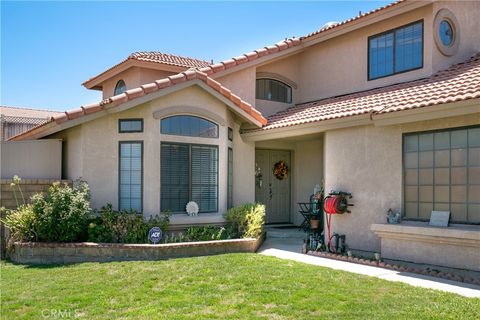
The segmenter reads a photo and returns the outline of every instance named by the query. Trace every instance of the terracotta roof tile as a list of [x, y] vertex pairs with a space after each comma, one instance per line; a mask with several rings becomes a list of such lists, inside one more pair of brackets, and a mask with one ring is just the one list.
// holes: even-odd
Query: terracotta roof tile
[[146, 94], [153, 92], [158, 90], [158, 87], [156, 83], [149, 83], [141, 86]]
[[[229, 100], [244, 111], [254, 119], [263, 125], [267, 124], [267, 120], [256, 110], [249, 104], [233, 93], [227, 88], [223, 86], [217, 81], [213, 80], [204, 73], [196, 70], [189, 70], [173, 76], [133, 89], [129, 90], [124, 93], [105, 99], [100, 102], [88, 105], [75, 109], [54, 115], [48, 123], [34, 128], [16, 136], [10, 139], [21, 140], [27, 139], [32, 135], [40, 133], [47, 129], [46, 124], [54, 121], [57, 125], [74, 119], [106, 109], [117, 107], [128, 101], [134, 100], [137, 98], [162, 89], [174, 86], [177, 84], [197, 79], [203, 82]], [[156, 91], [153, 87], [157, 87]]]
[[290, 38], [292, 39], [287, 39], [270, 46], [258, 49], [252, 51], [236, 57], [205, 67], [199, 69], [199, 71], [203, 72], [209, 75], [218, 72], [223, 71], [254, 60], [258, 59], [267, 55], [272, 54], [300, 45], [301, 43], [300, 39], [294, 38]]
[[205, 67], [210, 65], [210, 63], [206, 61], [193, 58], [169, 54], [155, 51], [149, 52], [136, 52], [130, 55], [127, 59], [133, 59], [141, 61], [146, 61], [178, 66], [189, 68], [198, 68]]
[[89, 82], [97, 78], [111, 70], [125, 63], [130, 60], [142, 61], [174, 66], [181, 67], [186, 69], [193, 68], [204, 68], [212, 64], [209, 62], [193, 58], [164, 53], [155, 51], [151, 51], [149, 52], [136, 52], [129, 55], [126, 59], [95, 76], [87, 80], [82, 84], [85, 85]]
[[430, 106], [477, 98], [480, 98], [480, 52], [467, 61], [454, 65], [427, 78], [341, 96], [329, 98], [307, 103], [299, 104], [273, 115], [268, 118], [268, 124], [260, 130], [266, 130], [303, 124], [331, 119], [371, 113], [380, 114]]

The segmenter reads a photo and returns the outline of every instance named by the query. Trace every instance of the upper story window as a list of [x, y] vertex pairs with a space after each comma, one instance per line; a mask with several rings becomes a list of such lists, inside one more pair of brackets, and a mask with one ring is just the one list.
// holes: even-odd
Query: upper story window
[[396, 29], [385, 32], [381, 34], [369, 37], [368, 42], [368, 79], [371, 80], [399, 73], [421, 68], [423, 67], [423, 20]]
[[256, 79], [256, 99], [259, 99], [273, 101], [287, 103], [292, 103], [292, 88], [288, 85], [280, 81], [272, 79]]
[[208, 120], [194, 116], [181, 115], [177, 116], [173, 116], [165, 118], [161, 120], [161, 133], [163, 134], [185, 136], [195, 137], [210, 138], [218, 138], [219, 134], [218, 125]]
[[143, 119], [119, 119], [119, 133], [139, 132], [143, 132]]
[[433, 33], [435, 42], [437, 47], [442, 54], [446, 56], [452, 56], [457, 53], [459, 45], [460, 37], [460, 31], [459, 24], [455, 16], [452, 12], [447, 9], [443, 8], [438, 11], [435, 17], [434, 22], [434, 28]]
[[449, 21], [445, 20], [440, 21], [439, 32], [439, 36], [443, 45], [447, 46], [451, 46], [453, 42], [454, 38], [454, 35], [453, 28]]
[[124, 81], [123, 80], [119, 80], [116, 85], [114, 91], [114, 95], [118, 95], [126, 91], [126, 85]]

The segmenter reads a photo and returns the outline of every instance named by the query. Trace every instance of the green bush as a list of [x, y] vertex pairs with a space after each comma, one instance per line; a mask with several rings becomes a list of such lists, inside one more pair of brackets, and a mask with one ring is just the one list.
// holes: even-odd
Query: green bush
[[26, 241], [53, 242], [70, 242], [82, 240], [81, 238], [85, 231], [90, 211], [89, 201], [90, 197], [88, 186], [84, 181], [78, 181], [72, 188], [66, 184], [55, 183], [44, 193], [38, 193], [32, 196], [30, 205], [22, 205], [18, 208], [9, 212], [5, 220], [5, 225], [10, 229], [13, 240]]
[[35, 225], [35, 216], [32, 209], [32, 205], [21, 205], [15, 210], [7, 210], [7, 214], [5, 218], [4, 223], [10, 230], [11, 238], [14, 241], [35, 241], [37, 237], [36, 238]]
[[107, 204], [106, 206], [102, 207], [95, 218], [93, 218], [88, 227], [88, 241], [94, 242], [115, 243], [148, 243], [148, 233], [151, 227], [158, 226], [164, 231], [168, 228], [169, 222], [169, 212], [164, 212], [162, 217], [157, 216], [153, 217], [146, 221], [141, 214], [139, 214], [134, 211], [114, 211], [111, 204]]
[[200, 241], [219, 240], [230, 239], [230, 231], [222, 227], [214, 226], [195, 226], [193, 227], [189, 227], [186, 231], [185, 236], [187, 241]]
[[244, 238], [252, 237], [255, 238], [259, 237], [263, 231], [264, 222], [265, 216], [265, 206], [261, 204], [256, 203], [256, 204], [249, 203], [236, 207], [232, 208], [228, 210], [225, 216], [227, 228], [231, 230], [233, 237]]

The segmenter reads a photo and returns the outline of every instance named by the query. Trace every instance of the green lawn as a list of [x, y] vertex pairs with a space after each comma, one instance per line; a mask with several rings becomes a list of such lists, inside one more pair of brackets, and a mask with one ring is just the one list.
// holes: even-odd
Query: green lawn
[[29, 266], [1, 263], [1, 319], [323, 319], [480, 319], [480, 299], [471, 299], [437, 291], [422, 289], [369, 277], [253, 254], [231, 254], [217, 256], [149, 262], [88, 263], [64, 266]]

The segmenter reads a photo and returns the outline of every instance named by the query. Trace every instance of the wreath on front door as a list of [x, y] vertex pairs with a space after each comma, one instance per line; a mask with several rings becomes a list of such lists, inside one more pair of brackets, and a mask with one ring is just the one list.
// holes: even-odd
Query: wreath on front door
[[273, 173], [276, 178], [280, 180], [281, 180], [285, 179], [288, 175], [288, 167], [284, 160], [282, 160], [274, 164], [273, 169]]

